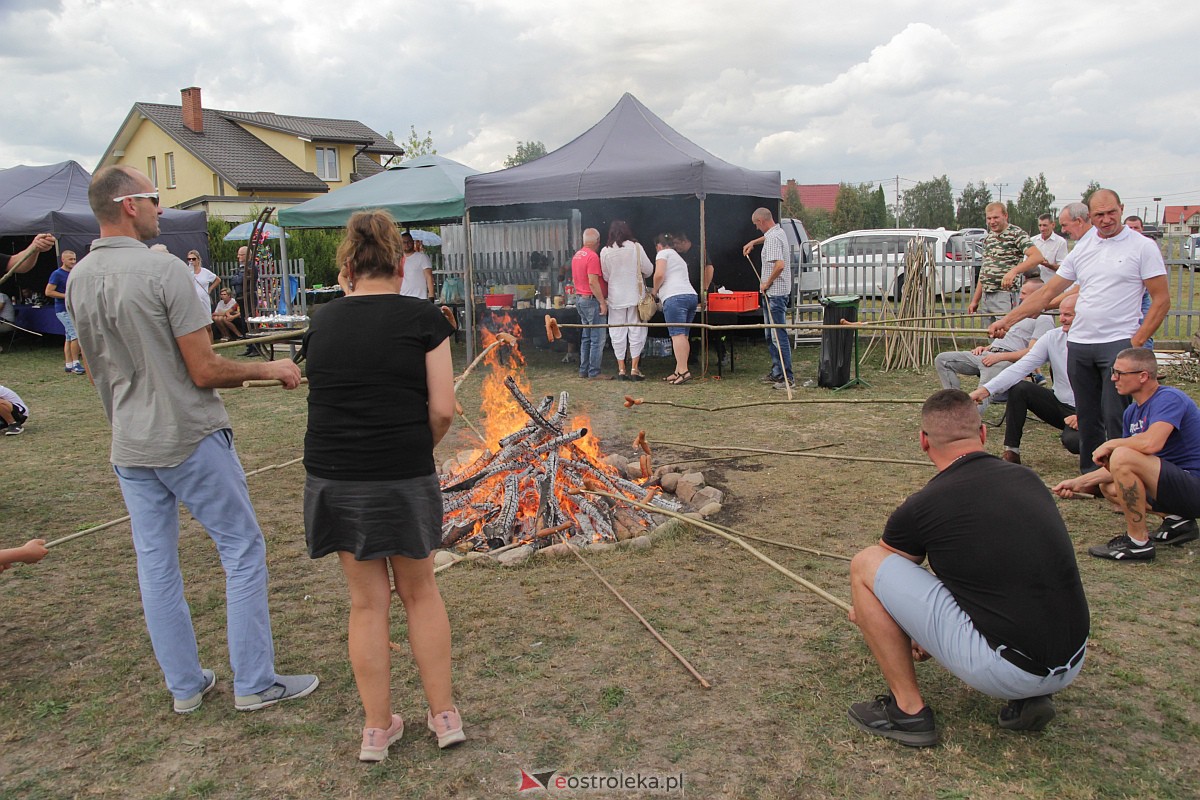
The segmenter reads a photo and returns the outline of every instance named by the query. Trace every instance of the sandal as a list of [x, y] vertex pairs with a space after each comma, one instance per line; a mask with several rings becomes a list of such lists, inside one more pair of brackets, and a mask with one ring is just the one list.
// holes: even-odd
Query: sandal
[[644, 381], [644, 375], [639, 371], [631, 371], [629, 374], [629, 380], [635, 382]]
[[617, 381], [627, 381], [630, 379], [625, 372], [619, 372], [617, 376]]
[[689, 370], [681, 374], [676, 373], [676, 380], [671, 381], [671, 385], [682, 385], [688, 382], [692, 379], [692, 375]]
[[672, 372], [672, 373], [662, 379], [665, 382], [673, 384], [680, 376], [681, 378], [680, 374], [676, 372]]

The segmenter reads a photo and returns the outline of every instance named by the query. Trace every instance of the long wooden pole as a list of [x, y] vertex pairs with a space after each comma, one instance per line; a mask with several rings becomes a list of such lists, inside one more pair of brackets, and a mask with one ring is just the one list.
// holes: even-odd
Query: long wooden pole
[[716, 325], [709, 323], [658, 323], [634, 322], [610, 325], [556, 322], [556, 327], [566, 329], [629, 327], [659, 328], [676, 327], [721, 331], [786, 329], [791, 330], [824, 330], [851, 331], [855, 328], [861, 330], [900, 331], [942, 334], [946, 336], [959, 335], [975, 335], [983, 337], [988, 335], [987, 329], [902, 326], [885, 323], [867, 323], [853, 326], [803, 322], [772, 324], [763, 323], [728, 325]]
[[730, 534], [718, 527], [702, 520], [697, 520], [679, 513], [631, 500], [625, 497], [601, 491], [588, 489], [570, 489], [569, 494], [590, 494], [607, 497], [642, 509], [656, 514], [660, 514], [677, 519], [689, 525], [708, 531], [724, 538], [740, 546], [755, 557], [819, 597], [847, 612], [851, 611], [851, 605], [797, 575], [766, 556], [750, 545], [737, 535]]
[[714, 450], [731, 450], [735, 451], [799, 457], [831, 459], [864, 462], [897, 464], [929, 467], [934, 466], [929, 462], [923, 461], [855, 456], [825, 453], [788, 451], [720, 445], [687, 443], [655, 439], [649, 440], [650, 444]]
[[[119, 518], [54, 540], [44, 545], [48, 548], [54, 547], [84, 536], [106, 529], [130, 520], [130, 514]], [[300, 457], [278, 464], [270, 465], [245, 473], [246, 478], [265, 472], [286, 467], [300, 462], [304, 459]]]
[[771, 405], [821, 404], [923, 404], [925, 399], [885, 398], [809, 398], [804, 399], [760, 401], [711, 407], [696, 406], [661, 400], [650, 400], [626, 396], [624, 402], [626, 408], [638, 405], [663, 405], [688, 410], [712, 412], [751, 407]]
[[308, 328], [281, 331], [261, 336], [253, 336], [243, 339], [215, 343], [211, 346], [215, 350], [264, 344], [302, 337], [307, 332]]
[[[710, 689], [711, 685], [692, 665], [688, 660], [666, 641], [648, 621], [627, 601], [620, 594], [579, 552], [578, 547], [568, 542], [568, 548], [595, 576], [639, 621], [654, 637], [661, 644], [695, 677], [703, 688]], [[616, 495], [607, 495], [616, 499]]]

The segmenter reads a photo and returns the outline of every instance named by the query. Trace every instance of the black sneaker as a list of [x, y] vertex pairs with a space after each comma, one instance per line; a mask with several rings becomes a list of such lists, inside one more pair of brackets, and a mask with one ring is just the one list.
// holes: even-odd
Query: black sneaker
[[927, 705], [916, 715], [909, 715], [899, 709], [890, 693], [876, 696], [875, 700], [856, 703], [850, 706], [848, 715], [852, 722], [868, 733], [894, 739], [907, 746], [914, 747], [926, 747], [935, 745], [938, 739], [933, 712]]
[[783, 380], [783, 375], [772, 373], [768, 373], [760, 378], [760, 383], [773, 384]]
[[998, 717], [998, 723], [1000, 727], [1008, 730], [1025, 731], [1041, 731], [1057, 715], [1051, 695], [1045, 695], [1019, 700], [1013, 700], [1001, 708]]
[[1095, 557], [1127, 561], [1141, 560], [1148, 561], [1155, 559], [1155, 548], [1153, 542], [1137, 545], [1125, 533], [1112, 539], [1105, 545], [1092, 546], [1088, 550], [1089, 554]]
[[1164, 518], [1159, 527], [1150, 533], [1150, 541], [1153, 542], [1174, 545], [1180, 545], [1200, 538], [1200, 527], [1195, 519], [1188, 519], [1168, 516]]

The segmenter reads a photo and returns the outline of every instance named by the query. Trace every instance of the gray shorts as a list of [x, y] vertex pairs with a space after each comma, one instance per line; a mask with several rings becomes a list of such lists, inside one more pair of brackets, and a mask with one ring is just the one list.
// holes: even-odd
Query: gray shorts
[[1004, 700], [1022, 699], [1055, 693], [1071, 684], [1083, 667], [1084, 657], [1065, 672], [1050, 676], [1040, 676], [1027, 672], [1006, 660], [987, 641], [941, 581], [925, 569], [900, 555], [892, 554], [879, 565], [872, 590], [890, 615], [910, 637], [952, 674], [982, 693]]

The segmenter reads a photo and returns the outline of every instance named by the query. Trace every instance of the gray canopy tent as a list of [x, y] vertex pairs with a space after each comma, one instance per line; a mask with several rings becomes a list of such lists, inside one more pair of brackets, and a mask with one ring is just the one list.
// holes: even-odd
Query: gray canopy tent
[[[47, 166], [16, 166], [0, 170], [0, 236], [30, 236], [45, 232], [53, 233], [59, 241], [59, 250], [73, 250], [81, 257], [86, 254], [92, 241], [99, 236], [99, 226], [88, 203], [87, 192], [92, 176], [73, 160]], [[164, 209], [160, 221], [160, 236], [148, 243], [164, 243], [173, 254], [182, 256], [192, 249], [198, 250], [207, 263], [208, 257], [208, 236], [205, 212]]]
[[[712, 263], [709, 251], [740, 255], [741, 244], [757, 235], [749, 228], [752, 211], [765, 206], [778, 216], [781, 183], [779, 172], [747, 170], [720, 159], [682, 136], [627, 92], [605, 117], [570, 143], [532, 162], [496, 172], [469, 176], [466, 180], [464, 225], [468, 238], [467, 286], [474, 286], [474, 266], [469, 238], [470, 222], [565, 217], [578, 208], [586, 225], [603, 229], [612, 218], [626, 218], [637, 232], [654, 233], [683, 226], [698, 232], [702, 263]], [[737, 260], [730, 258], [732, 289], [745, 282], [734, 270]], [[468, 303], [468, 327], [474, 328], [472, 304]], [[722, 220], [719, 226], [706, 224], [709, 216]]]

